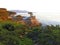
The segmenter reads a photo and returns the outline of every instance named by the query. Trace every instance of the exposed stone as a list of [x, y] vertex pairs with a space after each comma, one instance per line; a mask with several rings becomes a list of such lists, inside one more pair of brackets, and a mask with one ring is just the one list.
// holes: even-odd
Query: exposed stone
[[16, 14], [16, 12], [6, 11], [9, 13], [8, 18], [10, 20], [14, 19], [13, 18]]
[[16, 18], [17, 21], [23, 20], [23, 17], [21, 15], [17, 15]]
[[8, 16], [9, 12], [8, 14], [7, 9], [4, 8], [0, 8], [0, 19], [5, 20], [7, 20]]
[[26, 23], [30, 25], [28, 26], [36, 26], [41, 25], [37, 20], [35, 16], [31, 16], [33, 17], [30, 17], [26, 19]]
[[38, 22], [35, 16], [34, 17], [32, 12], [28, 12], [29, 15], [30, 13], [30, 17], [29, 17], [26, 19], [25, 20], [23, 19], [24, 17], [20, 15], [15, 16], [16, 14], [16, 12], [6, 11], [8, 10], [4, 8], [0, 8], [0, 21], [2, 19], [3, 20], [7, 20], [16, 21], [17, 23], [26, 24], [30, 26], [37, 26], [42, 24]]
[[8, 10], [4, 8], [0, 8], [0, 11], [3, 11], [4, 12]]

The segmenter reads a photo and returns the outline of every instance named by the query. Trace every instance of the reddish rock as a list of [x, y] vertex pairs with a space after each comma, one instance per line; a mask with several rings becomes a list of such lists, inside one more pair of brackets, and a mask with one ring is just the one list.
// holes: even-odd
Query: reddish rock
[[24, 20], [23, 21], [23, 16], [19, 15], [17, 15], [15, 21], [18, 23], [24, 24], [25, 25], [26, 24]]
[[0, 12], [4, 12], [8, 10], [4, 8], [0, 8]]
[[16, 12], [6, 11], [9, 13], [8, 18], [9, 20], [13, 20], [13, 18], [16, 14]]
[[17, 15], [16, 18], [17, 21], [19, 21], [23, 20], [23, 16], [19, 15]]
[[[27, 18], [26, 20], [23, 19], [23, 16], [20, 15], [15, 16], [16, 15], [16, 12], [7, 11], [7, 9], [4, 8], [0, 8], [0, 21], [2, 19], [2, 20], [11, 20], [11, 21], [16, 21], [17, 23], [20, 23], [25, 25], [26, 24], [30, 26], [38, 26], [38, 25], [41, 25], [42, 24], [38, 22], [35, 16], [34, 17], [32, 12], [28, 12], [28, 14], [30, 14], [30, 17]], [[14, 16], [15, 16], [15, 17]]]
[[4, 8], [0, 8], [0, 18], [4, 20], [6, 20], [8, 18], [8, 14], [10, 14], [6, 11], [8, 10]]
[[30, 25], [28, 26], [37, 26], [41, 25], [37, 20], [35, 16], [33, 16], [28, 18], [27, 17], [26, 23]]

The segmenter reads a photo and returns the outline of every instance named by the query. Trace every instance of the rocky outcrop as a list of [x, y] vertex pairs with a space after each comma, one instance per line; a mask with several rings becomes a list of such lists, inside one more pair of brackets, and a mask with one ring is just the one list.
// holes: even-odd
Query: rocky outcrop
[[4, 8], [0, 8], [0, 12], [4, 12], [8, 10]]
[[30, 26], [38, 26], [42, 24], [38, 22], [35, 16], [31, 16], [33, 17], [30, 17], [26, 19], [26, 23]]
[[19, 23], [24, 24], [25, 26], [25, 21], [23, 20], [23, 16], [19, 15], [17, 15], [15, 19], [16, 22]]
[[16, 16], [16, 21], [18, 21], [23, 20], [23, 16], [19, 15]]
[[26, 19], [27, 24], [30, 26], [38, 26], [42, 24], [40, 23], [39, 22], [36, 18], [35, 15], [34, 17], [32, 12], [28, 12], [29, 15], [30, 13], [30, 17]]
[[13, 18], [16, 14], [16, 12], [14, 12], [8, 11], [9, 14], [8, 17], [9, 20], [13, 20]]
[[8, 14], [7, 9], [4, 8], [0, 8], [0, 19], [5, 20], [7, 20], [8, 16], [9, 12]]
[[37, 26], [42, 24], [38, 22], [35, 16], [34, 17], [32, 12], [28, 12], [29, 15], [30, 13], [30, 17], [26, 18], [25, 20], [23, 19], [24, 17], [20, 15], [15, 16], [16, 14], [16, 12], [6, 11], [8, 10], [4, 8], [0, 8], [0, 21], [1, 19], [4, 20], [9, 20], [17, 22], [17, 23], [26, 24], [29, 26]]

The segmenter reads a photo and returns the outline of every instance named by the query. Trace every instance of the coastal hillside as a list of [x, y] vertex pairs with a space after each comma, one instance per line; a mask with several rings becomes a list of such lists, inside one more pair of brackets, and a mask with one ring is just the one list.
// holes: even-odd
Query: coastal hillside
[[[4, 8], [0, 8], [0, 45], [60, 45], [60, 25], [55, 25], [57, 26], [52, 25], [48, 25], [42, 26], [42, 23], [37, 20], [36, 16], [34, 16], [32, 12], [28, 12], [29, 16], [29, 17], [24, 16], [20, 15], [16, 15], [18, 14], [15, 12], [10, 11]], [[45, 23], [44, 21], [43, 23]], [[51, 23], [51, 22], [50, 21], [50, 23]]]
[[[35, 16], [34, 17], [32, 12], [28, 12], [28, 13], [30, 16], [28, 18], [24, 19], [25, 17], [21, 15], [17, 15], [17, 12], [22, 12], [20, 11], [15, 12], [17, 11], [10, 11], [4, 8], [0, 8], [0, 17], [2, 21], [4, 20], [5, 21], [9, 20], [12, 21], [26, 25], [24, 24], [26, 24], [30, 26], [37, 26], [42, 24], [38, 21], [37, 20]], [[22, 11], [23, 13], [26, 12], [28, 11], [23, 11], [25, 12]]]

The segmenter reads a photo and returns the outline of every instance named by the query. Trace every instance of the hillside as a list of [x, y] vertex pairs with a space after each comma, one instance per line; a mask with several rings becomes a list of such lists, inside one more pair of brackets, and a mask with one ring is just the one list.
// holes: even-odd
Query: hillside
[[[46, 21], [43, 21], [43, 23], [39, 22], [36, 17], [35, 15], [34, 17], [32, 12], [28, 12], [28, 14], [31, 16], [27, 17], [21, 15], [17, 15], [16, 12], [12, 12], [7, 10], [8, 9], [2, 8], [0, 8], [0, 45], [60, 45], [60, 25], [55, 25], [57, 26], [51, 25], [42, 26], [42, 24], [46, 24]], [[47, 22], [50, 24], [52, 23], [52, 22]], [[58, 22], [54, 22], [53, 21], [53, 24], [56, 23]]]
[[[17, 10], [10, 11], [4, 8], [0, 8], [0, 18], [3, 20], [1, 21], [5, 20], [3, 21], [7, 20], [5, 21], [9, 20], [12, 21], [26, 25], [27, 24], [29, 26], [37, 26], [42, 24], [38, 22], [35, 16], [34, 17], [32, 12], [25, 11], [21, 11]], [[28, 18], [24, 19], [25, 17], [21, 15], [17, 15], [17, 13], [28, 13], [30, 16]]]

